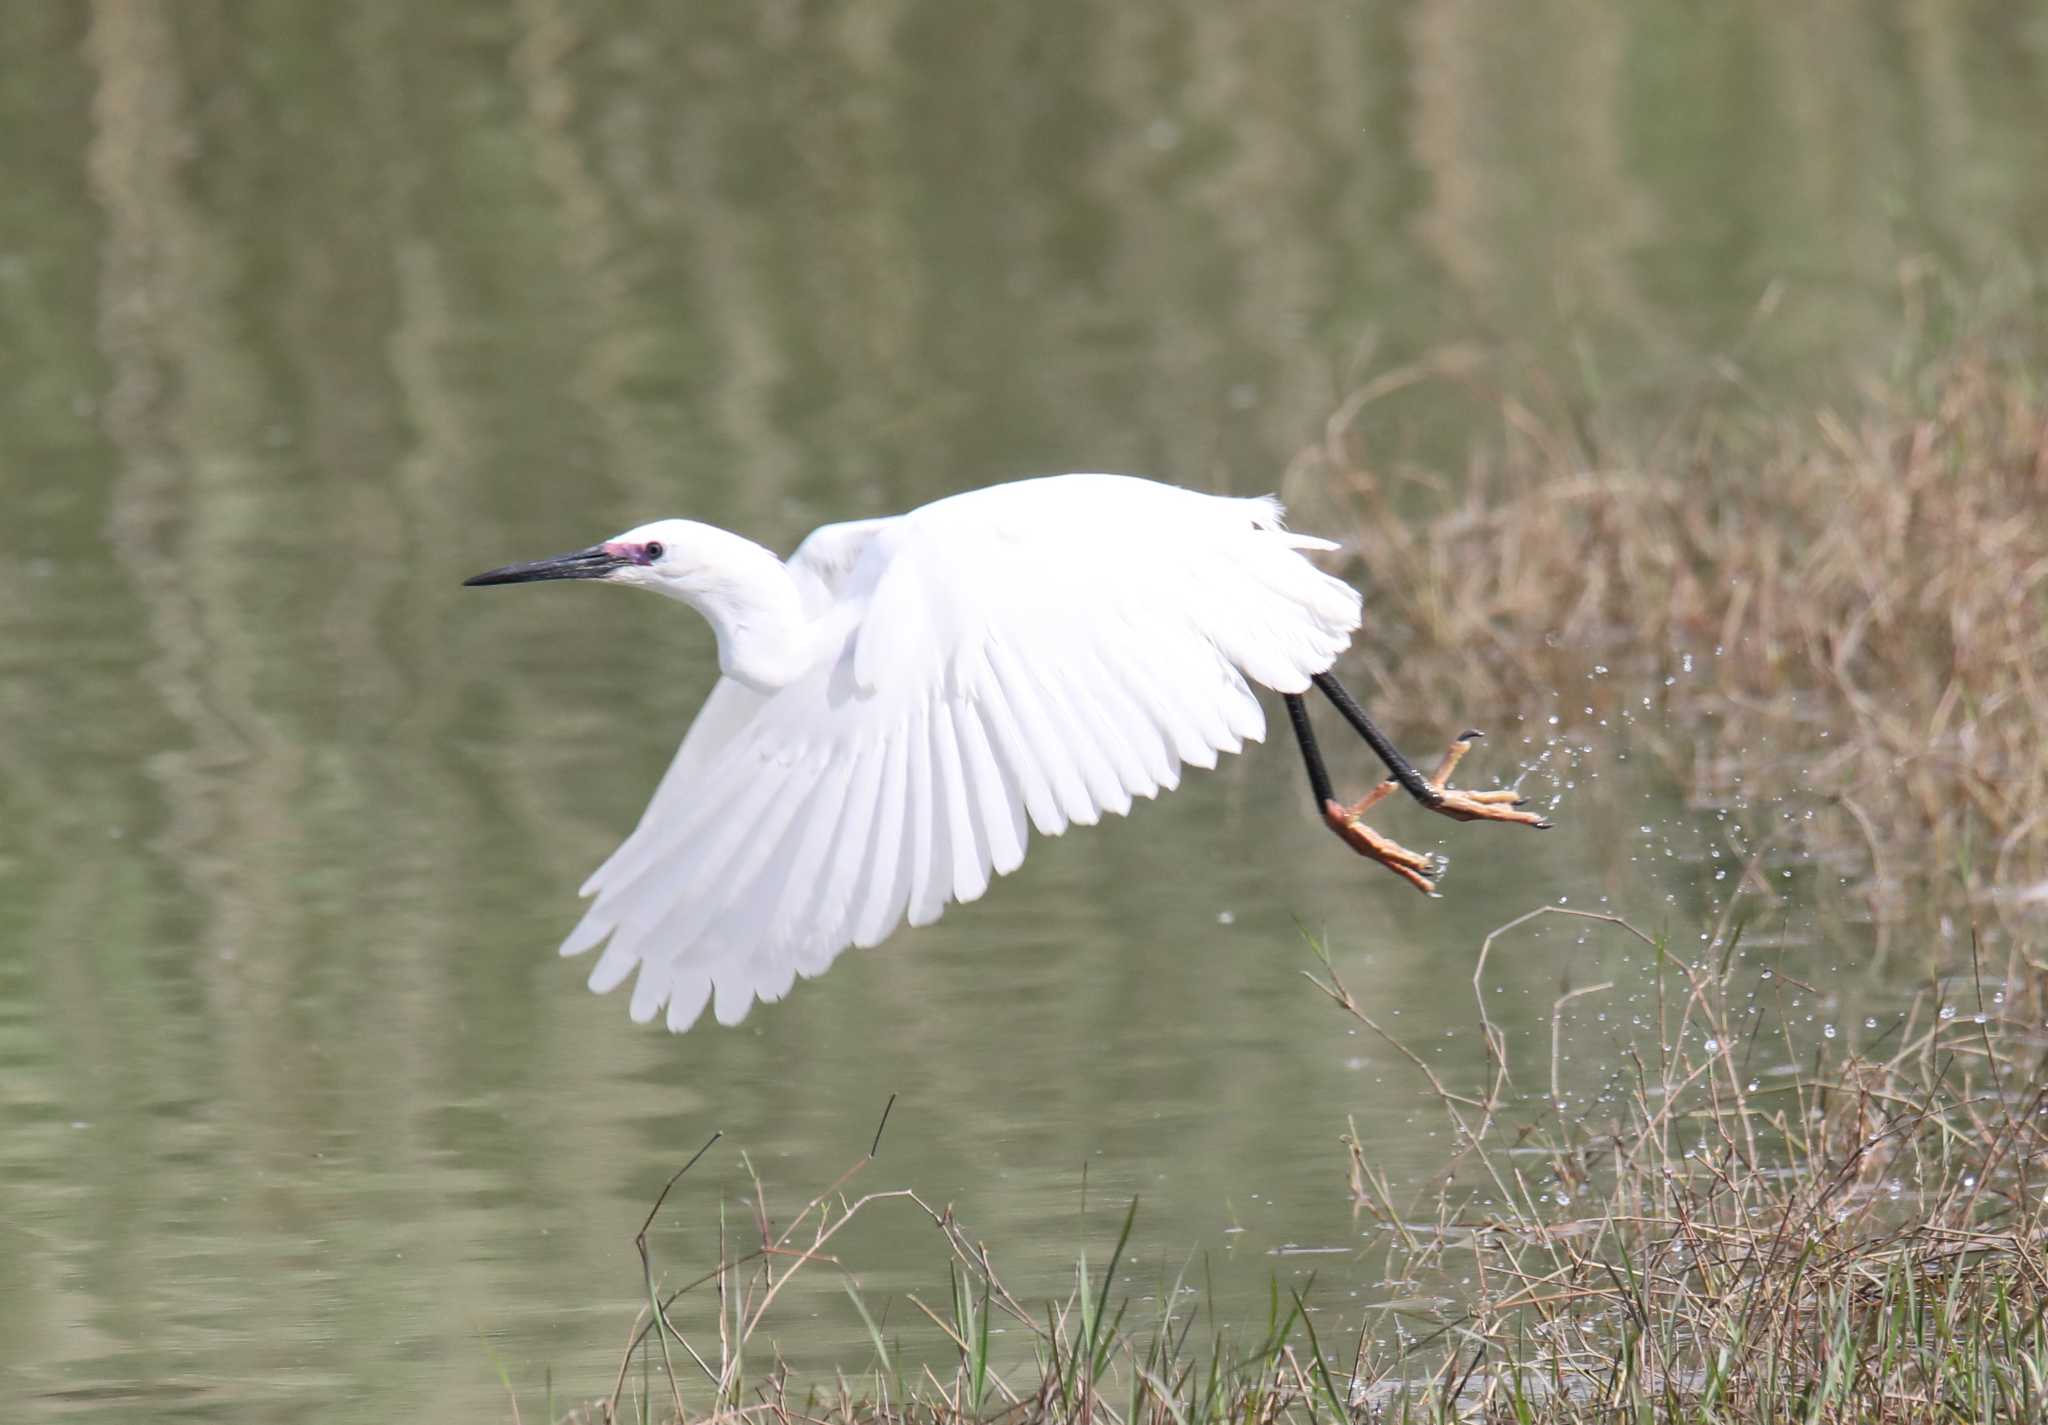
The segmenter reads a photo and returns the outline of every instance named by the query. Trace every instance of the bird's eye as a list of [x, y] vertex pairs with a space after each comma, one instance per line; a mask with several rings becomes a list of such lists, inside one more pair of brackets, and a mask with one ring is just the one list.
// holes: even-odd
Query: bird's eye
[[661, 543], [657, 541], [647, 543], [644, 547], [645, 558], [650, 562], [659, 561], [665, 553], [665, 546]]

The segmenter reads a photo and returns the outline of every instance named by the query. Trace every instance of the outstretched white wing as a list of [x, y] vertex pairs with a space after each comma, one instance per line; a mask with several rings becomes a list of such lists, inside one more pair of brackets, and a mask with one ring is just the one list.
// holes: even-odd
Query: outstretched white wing
[[817, 666], [789, 686], [764, 694], [725, 678], [714, 688], [635, 831], [583, 888], [597, 899], [561, 949], [571, 955], [607, 942], [589, 984], [608, 992], [639, 967], [630, 1013], [686, 1029], [713, 997], [720, 1022], [739, 1022], [755, 999], [780, 999], [799, 974], [818, 975], [849, 945], [876, 945], [902, 922], [931, 923], [950, 901], [972, 901], [1023, 859], [1030, 825], [1051, 836], [1176, 785], [1183, 762], [1206, 767], [1265, 732], [1262, 711], [1246, 680], [1298, 693], [1343, 650], [1359, 620], [1357, 592], [1316, 570], [1298, 551], [1325, 543], [1282, 532], [1273, 501], [1220, 499], [1119, 476], [1065, 476], [1001, 486], [938, 502], [899, 518], [823, 528], [789, 564], [833, 636]]

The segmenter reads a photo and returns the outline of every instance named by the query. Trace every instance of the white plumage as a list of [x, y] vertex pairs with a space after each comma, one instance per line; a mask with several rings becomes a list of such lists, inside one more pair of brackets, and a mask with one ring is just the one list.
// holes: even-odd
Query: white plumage
[[923, 926], [1021, 864], [1031, 828], [1049, 837], [1177, 785], [1182, 764], [1206, 767], [1264, 735], [1265, 719], [1249, 683], [1298, 694], [1342, 652], [1359, 623], [1359, 594], [1310, 564], [1301, 551], [1335, 546], [1283, 530], [1277, 501], [1215, 497], [1125, 476], [1067, 475], [1001, 485], [940, 500], [901, 516], [820, 527], [786, 563], [738, 536], [688, 521], [659, 521], [565, 559], [492, 572], [472, 583], [582, 576], [649, 586], [698, 607], [718, 633], [722, 673], [634, 831], [582, 888], [594, 902], [561, 948], [569, 956], [603, 946], [589, 985], [608, 992], [636, 972], [630, 1015], [686, 1030], [708, 1003], [727, 1025], [825, 968], [849, 946], [874, 946], [905, 921]]

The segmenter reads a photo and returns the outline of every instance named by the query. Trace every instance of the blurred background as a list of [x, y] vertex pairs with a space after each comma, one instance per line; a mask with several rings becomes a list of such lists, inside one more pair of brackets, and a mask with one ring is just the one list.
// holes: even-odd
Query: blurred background
[[[1056, 1289], [1137, 1194], [1136, 1287], [1206, 1261], [1218, 1313], [1264, 1312], [1268, 1284], [1315, 1266], [1335, 1319], [1374, 1279], [1343, 1185], [1347, 1123], [1397, 1183], [1442, 1165], [1408, 1065], [1354, 1036], [1304, 982], [1303, 926], [1454, 1084], [1483, 1074], [1467, 980], [1487, 928], [1557, 898], [1691, 929], [1717, 914], [1715, 814], [1631, 746], [1629, 720], [1553, 686], [1513, 709], [1376, 704], [1419, 750], [1470, 720], [1495, 733], [1472, 765], [1558, 802], [1558, 833], [1395, 825], [1457, 862], [1439, 903], [1344, 855], [1309, 816], [1292, 748], [1273, 742], [1124, 821], [1044, 845], [981, 903], [840, 965], [734, 1029], [640, 1030], [554, 954], [583, 877], [631, 825], [716, 669], [709, 631], [671, 605], [589, 589], [461, 591], [464, 575], [676, 514], [733, 526], [786, 553], [808, 528], [1030, 473], [1110, 468], [1238, 494], [1276, 489], [1351, 391], [1454, 344], [1523, 396], [1607, 429], [1646, 430], [1703, 405], [1839, 399], [1885, 371], [1930, 270], [1950, 289], [2032, 315], [2048, 220], [2048, 10], [2031, 3], [1760, 4], [1660, 0], [964, 6], [929, 0], [684, 7], [623, 0], [349, 4], [17, 0], [0, 15], [0, 1242], [0, 1413], [234, 1421], [509, 1418], [505, 1382], [566, 1401], [608, 1392], [642, 1289], [631, 1239], [661, 1183], [716, 1128], [728, 1136], [670, 1198], [654, 1246], [676, 1281], [717, 1260], [719, 1226], [746, 1235], [747, 1156], [780, 1201], [799, 1203], [865, 1152], [886, 1099], [900, 1095], [868, 1187], [914, 1186], [996, 1246], [1019, 1293]], [[1495, 966], [1502, 1028], [1546, 1055], [1559, 988], [1639, 970], [1641, 949], [1574, 926]], [[946, 1290], [928, 1223], [877, 1214], [841, 1251], [889, 1331], [933, 1346], [904, 1293]], [[1368, 439], [1455, 482], [1475, 435], [1471, 404], [1420, 390], [1364, 414]], [[820, 1272], [782, 1311], [776, 1343], [797, 1366], [862, 1365], [870, 1348], [835, 1276]], [[1333, 489], [1287, 488], [1300, 524], [1373, 545]], [[1573, 1093], [1597, 1093], [1602, 1066], [1566, 1064]], [[1843, 951], [1808, 924], [1820, 971]]]

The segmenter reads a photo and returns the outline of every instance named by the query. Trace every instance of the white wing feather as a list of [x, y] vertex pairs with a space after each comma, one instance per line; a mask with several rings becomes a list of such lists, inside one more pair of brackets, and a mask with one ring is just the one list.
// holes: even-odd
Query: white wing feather
[[1298, 693], [1344, 649], [1359, 621], [1358, 593], [1312, 567], [1299, 551], [1331, 546], [1281, 529], [1277, 502], [1218, 498], [1119, 476], [1063, 476], [999, 486], [938, 502], [898, 518], [823, 527], [788, 562], [811, 616], [844, 611], [846, 634], [806, 675], [767, 694], [722, 678], [698, 715], [635, 830], [583, 887], [596, 900], [561, 949], [571, 955], [605, 944], [589, 983], [606, 992], [638, 968], [631, 1017], [686, 1029], [709, 1001], [725, 1024], [827, 967], [848, 945], [876, 945], [901, 923], [928, 924], [952, 901], [970, 902], [1023, 860], [1030, 827], [1050, 836], [1176, 786], [1183, 762], [1205, 767], [1264, 734], [1264, 716], [1246, 680]]

